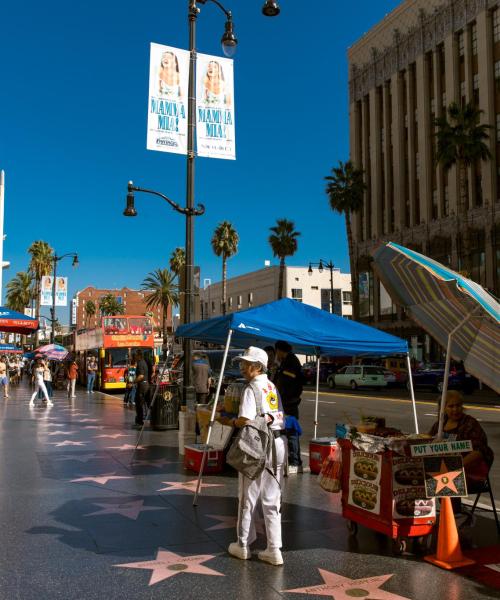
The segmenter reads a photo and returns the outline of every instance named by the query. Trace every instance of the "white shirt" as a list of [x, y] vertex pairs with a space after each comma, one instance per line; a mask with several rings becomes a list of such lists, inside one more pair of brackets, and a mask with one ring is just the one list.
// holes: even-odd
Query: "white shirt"
[[[260, 374], [253, 379], [251, 384], [259, 390], [261, 395], [262, 412], [269, 415], [274, 419], [270, 427], [274, 430], [279, 430], [284, 429], [284, 414], [281, 399], [275, 385], [269, 381], [266, 374]], [[239, 417], [243, 417], [253, 421], [257, 417], [257, 406], [254, 391], [249, 384], [244, 391], [240, 402]]]

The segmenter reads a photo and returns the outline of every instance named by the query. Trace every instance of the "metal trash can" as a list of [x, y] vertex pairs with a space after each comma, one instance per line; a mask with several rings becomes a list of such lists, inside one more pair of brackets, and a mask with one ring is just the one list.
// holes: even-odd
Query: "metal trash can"
[[157, 394], [151, 412], [151, 426], [153, 430], [163, 430], [178, 429], [178, 417], [180, 402], [180, 392], [178, 384], [165, 383], [161, 383], [158, 388]]

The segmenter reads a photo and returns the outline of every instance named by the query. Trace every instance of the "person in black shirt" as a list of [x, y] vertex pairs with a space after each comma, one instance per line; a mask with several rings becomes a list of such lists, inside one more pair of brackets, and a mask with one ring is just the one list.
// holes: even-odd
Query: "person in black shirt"
[[147, 363], [144, 359], [142, 350], [137, 350], [135, 355], [136, 363], [136, 373], [135, 382], [137, 391], [135, 400], [136, 408], [135, 427], [142, 427], [144, 423], [144, 404], [147, 394], [149, 386], [149, 371]]

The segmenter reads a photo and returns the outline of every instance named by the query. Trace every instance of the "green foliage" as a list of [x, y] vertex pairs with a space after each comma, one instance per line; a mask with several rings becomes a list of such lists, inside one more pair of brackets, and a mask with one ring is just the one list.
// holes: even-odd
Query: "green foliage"
[[172, 253], [169, 261], [170, 269], [175, 275], [175, 276], [179, 277], [181, 272], [185, 265], [186, 260], [185, 257], [185, 250], [181, 247], [177, 247]]
[[215, 229], [211, 242], [212, 248], [216, 256], [226, 259], [232, 257], [237, 253], [239, 240], [239, 235], [233, 227], [231, 223], [227, 221], [223, 221]]
[[125, 312], [125, 308], [123, 304], [119, 303], [116, 297], [112, 293], [108, 293], [102, 297], [99, 301], [99, 309], [102, 316], [110, 316], [124, 314]]
[[29, 305], [33, 295], [33, 278], [31, 274], [27, 272], [18, 272], [15, 277], [8, 282], [6, 286], [6, 305], [13, 310], [23, 313], [25, 308]]
[[298, 246], [297, 237], [301, 235], [295, 228], [294, 222], [286, 219], [278, 219], [276, 226], [270, 228], [271, 234], [268, 239], [269, 243], [271, 246], [274, 256], [276, 256], [283, 260], [288, 256], [292, 256], [297, 250]]
[[332, 168], [332, 175], [325, 177], [327, 184], [326, 190], [332, 210], [342, 214], [350, 215], [352, 213], [357, 212], [363, 207], [363, 197], [366, 186], [363, 179], [363, 171], [354, 167], [351, 161], [344, 162], [340, 161], [337, 167]]

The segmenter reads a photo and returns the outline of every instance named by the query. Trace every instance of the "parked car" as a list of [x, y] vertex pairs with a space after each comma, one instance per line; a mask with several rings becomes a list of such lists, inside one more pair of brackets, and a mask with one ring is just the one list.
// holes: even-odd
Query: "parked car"
[[407, 363], [405, 359], [397, 358], [385, 358], [382, 362], [382, 367], [389, 370], [393, 372], [396, 378], [396, 383], [402, 385], [406, 384], [408, 378], [408, 374]]
[[381, 369], [384, 375], [388, 387], [395, 387], [398, 383], [396, 375], [394, 371], [381, 367]]
[[[305, 384], [315, 384], [316, 380], [317, 367], [315, 360], [310, 362], [306, 362], [302, 367], [302, 372]], [[321, 360], [320, 365], [320, 383], [325, 383], [330, 375], [335, 373], [338, 368], [336, 363]]]
[[[435, 391], [441, 392], [443, 388], [445, 365], [444, 363], [427, 363], [423, 368], [415, 370], [412, 374], [413, 384], [415, 388], [425, 389], [426, 388]], [[462, 391], [466, 394], [471, 394], [478, 385], [477, 379], [467, 373], [462, 369], [452, 366], [450, 369], [448, 380], [448, 389], [457, 389]], [[409, 381], [407, 385], [409, 390]]]
[[329, 376], [327, 380], [328, 385], [332, 388], [337, 386], [342, 387], [349, 387], [354, 390], [360, 387], [387, 387], [387, 382], [382, 368], [377, 366], [367, 365], [351, 365], [340, 369], [337, 373]]

